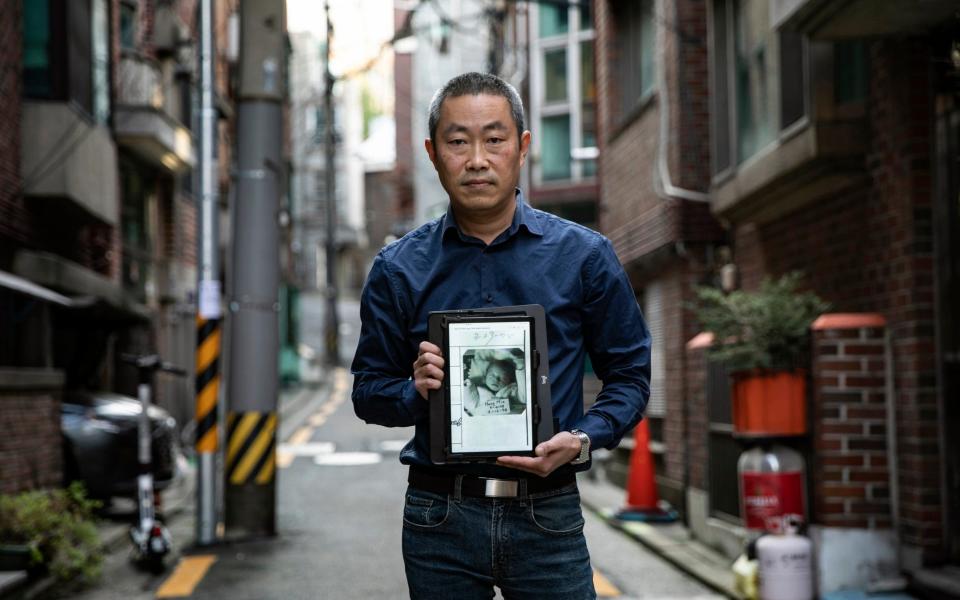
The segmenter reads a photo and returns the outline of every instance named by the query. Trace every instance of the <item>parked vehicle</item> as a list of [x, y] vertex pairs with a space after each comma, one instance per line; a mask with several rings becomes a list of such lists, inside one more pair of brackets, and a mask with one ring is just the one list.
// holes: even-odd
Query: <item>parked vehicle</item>
[[[97, 391], [76, 391], [66, 393], [61, 410], [61, 430], [63, 438], [64, 470], [65, 482], [80, 480], [85, 484], [90, 497], [108, 501], [113, 497], [137, 498], [138, 454], [138, 418], [140, 414], [140, 402], [135, 398], [111, 392]], [[152, 470], [155, 490], [163, 490], [173, 482], [177, 473], [176, 460], [178, 452], [175, 420], [165, 409], [150, 405]]]

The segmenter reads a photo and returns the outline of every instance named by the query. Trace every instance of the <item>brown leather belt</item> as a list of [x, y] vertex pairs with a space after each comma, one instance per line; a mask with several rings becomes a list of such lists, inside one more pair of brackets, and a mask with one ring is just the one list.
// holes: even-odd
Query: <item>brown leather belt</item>
[[[576, 482], [575, 474], [571, 471], [551, 474], [548, 478], [531, 477], [512, 479], [503, 479], [489, 478], [412, 466], [409, 471], [408, 482], [414, 488], [438, 494], [455, 494], [457, 479], [460, 478], [460, 492], [462, 496], [486, 498], [514, 498], [559, 490]], [[524, 486], [526, 494], [522, 493]], [[520, 483], [525, 481], [525, 486]]]

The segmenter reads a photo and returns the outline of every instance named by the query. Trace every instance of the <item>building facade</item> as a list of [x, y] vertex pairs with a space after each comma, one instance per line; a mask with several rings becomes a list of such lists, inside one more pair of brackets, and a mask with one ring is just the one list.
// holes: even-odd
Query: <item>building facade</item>
[[748, 537], [740, 514], [736, 460], [751, 444], [732, 435], [729, 382], [723, 366], [707, 361], [698, 325], [689, 308], [698, 285], [756, 290], [763, 279], [801, 270], [806, 287], [830, 302], [832, 313], [814, 323], [809, 369], [809, 434], [786, 442], [806, 459], [808, 515], [815, 544], [819, 592], [866, 587], [903, 576], [920, 590], [956, 568], [960, 514], [958, 487], [956, 328], [958, 241], [958, 92], [960, 48], [955, 2], [931, 2], [923, 12], [897, 1], [652, 0], [639, 2], [610, 0], [593, 2], [598, 110], [599, 229], [610, 238], [630, 276], [654, 336], [652, 396], [648, 411], [660, 494], [681, 509], [694, 536], [734, 557]]
[[[83, 0], [76, 2], [40, 0], [4, 3], [0, 23], [10, 42], [4, 45], [4, 93], [0, 108], [4, 117], [0, 241], [0, 399], [3, 431], [36, 431], [32, 438], [3, 436], [0, 487], [4, 491], [60, 484], [60, 402], [64, 393], [74, 389], [112, 390], [136, 396], [136, 374], [117, 360], [122, 352], [157, 352], [192, 371], [195, 333], [196, 211], [193, 185], [198, 3], [194, 0]], [[232, 17], [238, 2], [218, 2], [215, 18], [221, 200], [228, 198], [231, 129], [230, 70], [237, 53], [230, 54]], [[157, 382], [156, 398], [184, 427], [193, 417], [193, 380]]]

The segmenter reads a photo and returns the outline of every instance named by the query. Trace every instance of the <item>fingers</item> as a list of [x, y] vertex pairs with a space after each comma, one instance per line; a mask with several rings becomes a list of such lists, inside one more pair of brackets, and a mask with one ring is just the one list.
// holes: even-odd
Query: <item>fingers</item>
[[419, 346], [419, 350], [418, 354], [422, 355], [426, 353], [434, 354], [442, 358], [442, 350], [437, 346], [427, 341], [422, 341]]
[[568, 432], [560, 432], [550, 439], [538, 445], [534, 451], [536, 457], [504, 456], [497, 459], [498, 464], [538, 475], [544, 477], [553, 472], [556, 468], [573, 460], [579, 454], [579, 439]]
[[424, 399], [428, 399], [430, 390], [440, 389], [444, 376], [443, 367], [445, 363], [440, 348], [429, 342], [423, 341], [419, 347], [419, 354], [413, 365], [415, 387]]

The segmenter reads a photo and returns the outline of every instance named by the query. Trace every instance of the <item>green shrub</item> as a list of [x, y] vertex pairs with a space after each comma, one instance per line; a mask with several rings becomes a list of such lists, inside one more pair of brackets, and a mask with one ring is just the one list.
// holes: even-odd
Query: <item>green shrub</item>
[[47, 568], [53, 575], [62, 580], [80, 578], [87, 581], [95, 580], [100, 574], [103, 558], [103, 549], [91, 514], [100, 504], [88, 499], [81, 483], [75, 482], [65, 489], [27, 491], [16, 495], [0, 495], [0, 543], [27, 545], [30, 549], [34, 564]]
[[703, 329], [714, 334], [715, 342], [707, 353], [711, 358], [725, 363], [732, 372], [756, 369], [793, 369], [802, 366], [807, 346], [810, 325], [815, 318], [827, 310], [829, 305], [813, 293], [796, 291], [802, 275], [794, 271], [777, 280], [765, 279], [756, 292], [734, 291], [728, 294], [714, 288], [701, 287], [697, 293], [699, 301], [696, 312]]

